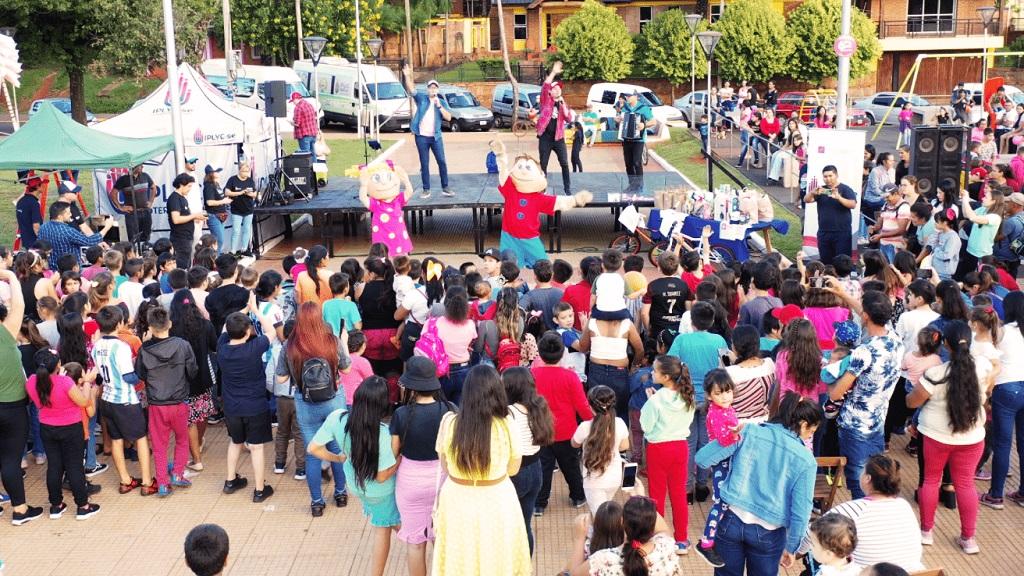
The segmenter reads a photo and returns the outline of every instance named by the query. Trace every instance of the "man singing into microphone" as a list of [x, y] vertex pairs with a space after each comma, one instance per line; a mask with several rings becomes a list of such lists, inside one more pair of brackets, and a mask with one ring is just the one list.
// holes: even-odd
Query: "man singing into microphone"
[[540, 109], [537, 118], [537, 133], [539, 141], [539, 158], [541, 169], [546, 173], [551, 151], [555, 152], [562, 171], [563, 186], [564, 194], [571, 195], [570, 172], [570, 166], [564, 136], [566, 125], [573, 119], [571, 110], [564, 100], [561, 85], [553, 80], [563, 70], [561, 61], [555, 61], [542, 87], [539, 103]]
[[406, 88], [413, 96], [415, 108], [411, 126], [420, 162], [420, 167], [423, 189], [421, 198], [430, 198], [429, 154], [432, 150], [438, 165], [443, 195], [450, 197], [455, 195], [449, 188], [447, 167], [442, 138], [442, 120], [451, 121], [452, 116], [447, 103], [439, 94], [439, 84], [434, 78], [427, 82], [426, 91], [417, 91], [414, 86], [411, 68], [408, 64], [402, 69]]

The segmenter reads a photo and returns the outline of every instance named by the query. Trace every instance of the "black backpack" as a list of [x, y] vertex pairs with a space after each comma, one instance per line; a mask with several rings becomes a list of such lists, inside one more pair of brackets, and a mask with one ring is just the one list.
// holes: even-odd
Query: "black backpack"
[[299, 380], [303, 399], [307, 402], [318, 403], [332, 400], [336, 395], [336, 376], [327, 360], [319, 357], [314, 357], [306, 360], [303, 364]]

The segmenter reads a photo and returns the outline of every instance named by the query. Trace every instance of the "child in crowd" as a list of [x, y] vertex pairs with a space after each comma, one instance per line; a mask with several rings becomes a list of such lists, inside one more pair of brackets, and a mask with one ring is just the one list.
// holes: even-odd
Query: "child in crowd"
[[[976, 306], [969, 312], [969, 325], [974, 335], [971, 343], [970, 350], [972, 356], [986, 358], [992, 365], [992, 369], [988, 375], [988, 390], [993, 389], [1002, 367], [1002, 353], [996, 345], [1001, 340], [1001, 324], [994, 308], [990, 306]], [[986, 406], [986, 429], [985, 444], [982, 455], [977, 464], [975, 478], [983, 480], [991, 480], [991, 473], [983, 468], [992, 454], [992, 421], [991, 406]]]
[[555, 259], [552, 263], [552, 286], [556, 288], [560, 288], [564, 289], [566, 285], [573, 275], [573, 266], [563, 259]]
[[142, 283], [144, 261], [138, 258], [134, 258], [127, 261], [124, 267], [124, 274], [128, 279], [118, 287], [118, 297], [128, 308], [128, 316], [130, 322], [134, 320], [139, 305], [143, 300], [142, 292], [144, 287]]
[[[194, 354], [189, 343], [181, 338], [169, 336], [171, 323], [168, 310], [161, 308], [148, 310], [147, 315], [150, 337], [143, 345], [135, 362], [135, 368], [137, 376], [146, 382], [149, 436], [153, 444], [156, 480], [158, 485], [158, 496], [165, 497], [170, 495], [172, 488], [191, 488], [191, 483], [185, 476], [185, 467], [189, 457], [188, 426], [189, 409], [186, 402], [189, 392], [189, 381], [198, 376], [198, 368]], [[169, 465], [167, 457], [171, 432], [174, 436], [174, 458]]]
[[[501, 263], [499, 268], [502, 281], [502, 288], [509, 287], [516, 289], [520, 295], [525, 294], [529, 289], [526, 283], [520, 277], [521, 270], [514, 261], [506, 260]], [[500, 288], [492, 291], [492, 297], [497, 298]]]
[[936, 234], [932, 236], [929, 246], [932, 256], [932, 268], [940, 280], [952, 280], [959, 264], [962, 241], [957, 231], [953, 227], [958, 218], [956, 213], [951, 209], [937, 211], [934, 216]]
[[[735, 410], [732, 405], [734, 396], [734, 384], [726, 369], [714, 369], [705, 376], [704, 383], [705, 396], [708, 400], [706, 422], [709, 441], [716, 442], [723, 447], [729, 446], [740, 440], [736, 430], [739, 423]], [[721, 498], [721, 486], [729, 472], [731, 460], [727, 458], [712, 466], [712, 492], [713, 504], [708, 513], [708, 517], [698, 550], [702, 557], [712, 566], [716, 568], [724, 567], [725, 563], [720, 554], [714, 549], [715, 539], [719, 523], [728, 509], [728, 505]]]
[[125, 261], [122, 253], [116, 250], [108, 250], [103, 257], [103, 263], [108, 272], [114, 277], [115, 284], [114, 297], [118, 296], [118, 290], [121, 284], [128, 280], [128, 277], [122, 274], [122, 268]]
[[186, 566], [197, 576], [220, 576], [226, 568], [229, 551], [229, 538], [224, 529], [215, 524], [203, 524], [195, 527], [188, 533], [184, 545]]
[[650, 497], [655, 501], [659, 514], [665, 516], [666, 490], [672, 504], [674, 535], [678, 555], [687, 554], [690, 545], [687, 537], [688, 509], [685, 492], [687, 481], [688, 444], [687, 440], [696, 409], [696, 402], [689, 370], [682, 364], [677, 356], [661, 355], [654, 360], [652, 380], [663, 387], [652, 395], [642, 409], [640, 422], [647, 445], [646, 455]]
[[77, 292], [82, 291], [82, 281], [78, 273], [72, 270], [69, 270], [62, 273], [60, 277], [58, 295], [65, 296]]
[[242, 287], [248, 290], [252, 290], [256, 287], [260, 274], [256, 269], [250, 266], [241, 268], [238, 281]]
[[263, 357], [276, 339], [276, 331], [271, 319], [263, 315], [256, 303], [255, 296], [251, 295], [246, 311], [255, 315], [261, 325], [262, 335], [255, 338], [253, 325], [248, 315], [241, 312], [233, 312], [225, 319], [225, 333], [221, 335], [217, 348], [217, 361], [220, 368], [224, 412], [227, 418], [227, 430], [230, 441], [227, 458], [227, 474], [223, 489], [225, 494], [231, 494], [248, 485], [248, 480], [237, 473], [238, 463], [244, 445], [249, 447], [255, 481], [255, 487], [252, 498], [254, 503], [261, 503], [273, 495], [273, 487], [264, 482], [264, 460], [263, 445], [272, 440], [271, 427], [271, 417], [265, 395], [265, 375]]
[[368, 359], [363, 356], [367, 347], [366, 335], [360, 330], [356, 329], [348, 332], [348, 349], [351, 360], [351, 370], [341, 374], [341, 383], [344, 390], [347, 405], [351, 405], [354, 400], [355, 393], [360, 384], [367, 378], [373, 375], [372, 367]]
[[[305, 460], [306, 444], [298, 423], [295, 407], [294, 396], [296, 389], [290, 378], [280, 383], [276, 377], [268, 380], [268, 391], [275, 397], [278, 423], [274, 440], [275, 459], [274, 474], [283, 474], [286, 468], [289, 443], [293, 444], [295, 472], [293, 478], [297, 480], [306, 480]], [[296, 323], [292, 320], [285, 323], [283, 333], [285, 340], [289, 337]]]
[[621, 251], [614, 249], [608, 249], [603, 252], [601, 260], [602, 272], [594, 282], [593, 291], [596, 303], [592, 315], [593, 319], [610, 321], [626, 319], [629, 315], [625, 301], [626, 288], [624, 278], [618, 272], [622, 266], [623, 258]]
[[841, 514], [825, 514], [810, 524], [809, 531], [813, 559], [820, 566], [816, 576], [859, 576], [863, 568], [854, 564], [851, 559], [852, 554], [857, 546], [857, 532], [855, 522], [850, 518]]
[[470, 304], [470, 316], [474, 321], [489, 320], [493, 320], [496, 314], [497, 310], [496, 302], [492, 299], [492, 288], [490, 283], [483, 278], [473, 284], [474, 288], [473, 294], [477, 297]]
[[582, 460], [583, 486], [587, 502], [592, 514], [596, 514], [598, 509], [604, 502], [613, 500], [622, 483], [622, 463], [621, 452], [629, 449], [629, 431], [623, 419], [616, 417], [616, 396], [614, 391], [607, 386], [599, 385], [590, 390], [587, 399], [595, 418], [580, 423], [572, 437], [571, 443], [574, 448], [582, 448]]
[[[631, 451], [630, 461], [640, 465], [640, 471], [646, 477], [646, 461], [644, 457], [644, 434], [640, 422], [640, 418], [643, 407], [651, 396], [662, 387], [653, 380], [653, 369], [649, 364], [639, 368], [630, 375], [628, 408]], [[675, 336], [675, 330], [664, 329], [655, 340], [656, 355], [666, 354]], [[654, 355], [650, 355], [647, 360], [653, 359]]]
[[80, 272], [82, 277], [91, 281], [96, 274], [107, 270], [103, 265], [102, 259], [104, 252], [102, 247], [96, 245], [88, 247], [85, 251], [85, 260], [90, 265]]
[[504, 279], [500, 274], [501, 260], [500, 251], [496, 248], [489, 248], [481, 254], [482, 263], [481, 267], [483, 271], [484, 278], [490, 286], [492, 293], [493, 294], [504, 286]]
[[297, 282], [300, 274], [308, 270], [306, 263], [308, 252], [305, 248], [299, 246], [294, 249], [291, 256], [294, 262], [293, 263], [286, 272], [291, 276], [292, 282]]
[[50, 345], [52, 348], [57, 349], [60, 341], [60, 336], [57, 326], [57, 318], [59, 311], [59, 304], [52, 296], [45, 296], [38, 299], [36, 305], [38, 315], [41, 321], [35, 325], [39, 333]]
[[323, 304], [322, 311], [324, 320], [330, 327], [335, 336], [340, 334], [342, 327], [349, 331], [362, 330], [362, 319], [357, 306], [349, 297], [350, 287], [350, 279], [348, 275], [342, 272], [332, 274], [328, 281], [333, 298]]
[[[132, 360], [132, 349], [115, 335], [124, 323], [123, 311], [117, 306], [105, 306], [94, 316], [101, 336], [93, 345], [91, 356], [96, 367], [104, 377], [102, 398], [100, 410], [104, 417], [104, 428], [111, 438], [111, 453], [120, 479], [119, 494], [126, 494], [140, 487], [143, 497], [157, 493], [158, 487], [151, 475], [150, 464], [150, 451], [147, 436], [146, 417], [135, 385], [140, 382]], [[135, 443], [142, 479], [129, 476], [125, 461], [125, 442]]]
[[572, 369], [583, 382], [587, 382], [586, 371], [587, 356], [580, 351], [580, 334], [573, 326], [575, 314], [571, 305], [566, 302], [559, 302], [553, 306], [554, 321], [556, 325], [556, 332], [560, 337], [565, 349], [565, 356], [560, 365]]
[[159, 280], [162, 293], [167, 294], [173, 292], [170, 282], [169, 275], [171, 271], [177, 269], [177, 265], [174, 254], [170, 251], [160, 253], [157, 259], [157, 267], [159, 274]]
[[394, 258], [393, 264], [395, 268], [395, 274], [392, 285], [395, 294], [396, 304], [396, 308], [400, 306], [404, 300], [405, 295], [410, 291], [416, 288], [414, 280], [410, 277], [411, 261], [410, 257], [406, 255], [399, 255]]
[[771, 357], [782, 338], [782, 327], [778, 318], [769, 310], [763, 315], [762, 320], [763, 336], [760, 337], [760, 349], [762, 353], [762, 357]]

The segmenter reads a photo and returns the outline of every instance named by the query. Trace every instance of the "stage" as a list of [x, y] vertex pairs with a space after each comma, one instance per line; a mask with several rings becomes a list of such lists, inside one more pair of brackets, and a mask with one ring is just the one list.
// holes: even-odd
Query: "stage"
[[[334, 257], [334, 238], [339, 235], [352, 236], [360, 234], [362, 215], [368, 212], [358, 199], [359, 180], [341, 177], [333, 179], [308, 201], [300, 199], [284, 206], [263, 206], [255, 208], [254, 242], [259, 255], [266, 242], [280, 235], [291, 237], [291, 217], [306, 214], [311, 216], [330, 255]], [[493, 228], [495, 211], [503, 206], [504, 200], [498, 190], [497, 174], [452, 174], [449, 178], [450, 189], [456, 193], [453, 197], [444, 196], [439, 189], [433, 189], [431, 198], [421, 199], [422, 186], [418, 185], [405, 210], [409, 234], [423, 234], [425, 220], [436, 210], [470, 209], [472, 216], [471, 231], [473, 235], [475, 253], [484, 251], [487, 232]], [[611, 208], [611, 215], [616, 222], [622, 208], [632, 203], [639, 207], [653, 206], [653, 191], [685, 185], [682, 178], [673, 172], [652, 172], [640, 177], [630, 177], [619, 172], [573, 173], [572, 181], [573, 191], [588, 190], [595, 198], [584, 208]], [[560, 252], [562, 247], [561, 234], [561, 212], [556, 212], [555, 216], [546, 218], [549, 251]], [[562, 195], [561, 182], [557, 172], [552, 172], [547, 194]], [[419, 175], [410, 175], [413, 181], [419, 183]]]

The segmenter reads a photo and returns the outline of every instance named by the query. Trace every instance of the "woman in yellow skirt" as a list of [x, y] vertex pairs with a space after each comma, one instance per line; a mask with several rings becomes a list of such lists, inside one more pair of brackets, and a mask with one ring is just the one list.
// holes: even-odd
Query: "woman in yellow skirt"
[[521, 460], [518, 444], [511, 434], [512, 426], [504, 390], [497, 371], [489, 366], [480, 365], [471, 369], [465, 381], [460, 412], [447, 414], [442, 421], [437, 443], [437, 452], [447, 477], [440, 490], [435, 518], [435, 543], [431, 572], [435, 576], [475, 576], [480, 575], [509, 576], [530, 575], [532, 566], [525, 524], [513, 484], [509, 478], [518, 472]]

